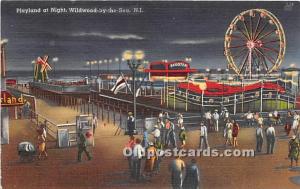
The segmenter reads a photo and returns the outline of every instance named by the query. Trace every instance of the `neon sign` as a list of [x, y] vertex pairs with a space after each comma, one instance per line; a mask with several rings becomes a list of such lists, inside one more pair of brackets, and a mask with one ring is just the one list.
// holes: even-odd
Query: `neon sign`
[[1, 91], [1, 107], [19, 106], [20, 106], [24, 105], [25, 101], [22, 96], [20, 97], [16, 97], [10, 94], [9, 92], [5, 91]]

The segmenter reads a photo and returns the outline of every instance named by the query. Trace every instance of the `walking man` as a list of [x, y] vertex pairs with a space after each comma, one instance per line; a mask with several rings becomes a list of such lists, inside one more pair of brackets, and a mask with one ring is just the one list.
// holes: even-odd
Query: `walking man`
[[141, 172], [141, 162], [143, 157], [145, 153], [145, 151], [141, 144], [141, 141], [138, 137], [136, 140], [136, 143], [133, 149], [133, 172], [134, 178], [138, 181], [140, 180]]
[[183, 184], [183, 189], [199, 189], [200, 187], [200, 183], [199, 185], [200, 179], [200, 172], [195, 159], [192, 159], [190, 164], [187, 166], [186, 171], [186, 175]]
[[207, 136], [207, 127], [203, 124], [205, 123], [201, 122], [200, 133], [200, 141], [199, 148], [201, 149], [205, 149], [209, 148]]
[[212, 117], [213, 117], [214, 130], [217, 132], [218, 132], [219, 126], [219, 115], [218, 110], [214, 110], [216, 111], [214, 112]]
[[127, 125], [128, 135], [134, 135], [135, 129], [135, 123], [134, 125], [135, 121], [135, 117], [134, 119], [132, 112], [129, 112], [128, 115], [127, 121]]
[[95, 133], [95, 131], [98, 125], [98, 120], [96, 115], [95, 114], [94, 112], [93, 114], [93, 118], [92, 122], [93, 130], [93, 136]]
[[179, 134], [179, 139], [181, 142], [181, 147], [179, 148], [184, 148], [184, 147], [186, 143], [186, 135], [185, 128], [183, 127], [181, 127]]
[[264, 139], [263, 134], [263, 126], [260, 124], [256, 129], [256, 152], [261, 152], [262, 147], [263, 143], [263, 137]]
[[168, 146], [170, 142], [173, 148], [177, 148], [176, 140], [175, 127], [173, 123], [168, 120], [169, 125], [168, 128], [166, 123], [166, 126], [168, 130], [166, 144]]
[[298, 165], [298, 159], [300, 150], [300, 146], [299, 141], [296, 137], [296, 135], [293, 135], [292, 139], [289, 142], [289, 153], [288, 157], [290, 158], [291, 162], [290, 168], [291, 167], [293, 166], [293, 160], [295, 160], [296, 164], [297, 167]]
[[160, 141], [162, 145], [165, 145], [166, 137], [166, 133], [167, 133], [165, 125], [162, 119], [158, 119], [158, 128], [160, 128], [160, 134], [161, 138]]
[[177, 117], [178, 121], [178, 127], [181, 128], [183, 127], [183, 116], [180, 112], [178, 115], [178, 119]]
[[183, 173], [185, 168], [185, 164], [183, 160], [181, 160], [180, 156], [177, 156], [175, 160], [172, 161], [169, 167], [169, 171], [171, 172], [171, 182], [173, 189], [182, 189], [183, 179]]
[[77, 161], [80, 162], [81, 162], [82, 154], [84, 151], [87, 156], [89, 161], [90, 160], [92, 159], [92, 158], [90, 154], [87, 149], [87, 144], [86, 139], [82, 131], [83, 130], [79, 130], [78, 137], [79, 137], [78, 142], [78, 154]]
[[267, 128], [266, 132], [267, 142], [267, 154], [271, 153], [272, 155], [273, 153], [273, 152], [275, 141], [275, 130], [272, 124]]

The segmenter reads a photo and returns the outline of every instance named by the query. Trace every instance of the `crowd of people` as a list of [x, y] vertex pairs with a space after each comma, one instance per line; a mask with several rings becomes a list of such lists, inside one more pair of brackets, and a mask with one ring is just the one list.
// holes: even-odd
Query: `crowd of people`
[[[129, 136], [129, 140], [126, 144], [125, 147], [132, 150], [132, 155], [127, 157], [131, 177], [137, 181], [151, 177], [159, 173], [160, 169], [160, 165], [163, 160], [163, 150], [169, 148], [185, 148], [187, 136], [183, 122], [183, 115], [178, 113], [176, 126], [170, 118], [168, 112], [161, 112], [158, 117], [157, 122], [151, 130], [144, 128], [142, 139], [135, 137], [134, 118], [131, 112], [128, 113], [127, 126], [128, 131], [126, 132]], [[190, 164], [186, 167], [184, 162], [179, 155], [170, 163], [169, 170], [171, 172], [172, 188], [199, 188], [199, 169], [194, 158]], [[152, 154], [149, 158], [146, 154]], [[178, 129], [179, 131], [177, 136], [176, 134]], [[185, 178], [183, 176], [185, 172]], [[177, 140], [178, 137], [179, 143]]]
[[[238, 137], [241, 126], [247, 126], [256, 127], [255, 131], [256, 139], [256, 153], [262, 153], [264, 140], [266, 138], [266, 154], [273, 154], [276, 140], [276, 131], [274, 126], [284, 125], [284, 130], [288, 136], [292, 130], [293, 135], [289, 143], [289, 152], [288, 156], [291, 161], [291, 166], [293, 166], [293, 162], [298, 163], [299, 149], [299, 134], [298, 132], [300, 117], [298, 113], [289, 111], [285, 117], [281, 116], [278, 111], [271, 112], [264, 118], [262, 114], [249, 111], [243, 115], [238, 117], [239, 120], [234, 119], [225, 107], [219, 115], [218, 110], [214, 110], [212, 114], [210, 111], [205, 112], [203, 121], [200, 122], [199, 150], [209, 149], [208, 132], [223, 132], [224, 142], [225, 147], [230, 146], [234, 148], [238, 147]], [[187, 135], [183, 116], [180, 112], [176, 118], [171, 119], [167, 112], [161, 112], [158, 116], [157, 122], [149, 131], [149, 128], [144, 128], [142, 138], [135, 138], [134, 134], [136, 134], [133, 115], [129, 112], [128, 119], [128, 132], [130, 139], [126, 145], [133, 150], [133, 155], [127, 158], [131, 177], [138, 180], [158, 174], [160, 170], [160, 165], [164, 157], [157, 154], [157, 151], [167, 149], [182, 149], [186, 147]], [[199, 169], [195, 159], [192, 159], [189, 166], [186, 167], [184, 162], [180, 156], [177, 156], [169, 166], [173, 188], [195, 188], [199, 187]], [[147, 158], [142, 154], [155, 154]], [[173, 124], [177, 121], [177, 125]]]

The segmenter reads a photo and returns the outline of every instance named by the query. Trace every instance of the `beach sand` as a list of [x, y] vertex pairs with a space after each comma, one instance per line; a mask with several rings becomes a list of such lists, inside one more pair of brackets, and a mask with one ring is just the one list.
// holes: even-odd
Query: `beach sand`
[[[127, 160], [122, 154], [123, 148], [129, 137], [122, 135], [114, 136], [116, 127], [110, 124], [102, 122], [99, 120], [101, 124], [97, 129], [95, 135], [95, 146], [90, 149], [93, 159], [88, 162], [83, 154], [83, 162], [79, 163], [76, 162], [77, 154], [77, 147], [60, 149], [54, 148], [49, 148], [48, 153], [49, 157], [45, 160], [39, 160], [29, 163], [20, 163], [16, 148], [18, 143], [22, 141], [30, 141], [35, 143], [36, 134], [34, 124], [28, 120], [10, 120], [10, 144], [6, 145], [2, 145], [2, 186], [6, 189], [58, 189], [65, 188], [70, 189], [97, 188], [171, 188], [170, 181], [170, 174], [168, 171], [168, 165], [173, 158], [164, 158], [161, 165], [161, 170], [159, 174], [144, 182], [136, 182], [129, 178]], [[290, 181], [290, 177], [299, 176], [300, 171], [293, 171], [289, 169], [289, 161], [287, 158], [288, 144], [288, 139], [278, 139], [276, 143], [275, 153], [271, 155], [260, 154], [255, 157], [198, 157], [197, 162], [201, 171], [201, 184], [203, 188], [232, 189], [294, 189], [299, 188], [299, 185], [294, 184]], [[72, 109], [65, 107], [59, 107], [52, 103], [37, 99], [37, 111], [55, 123], [75, 122], [75, 116], [80, 114]], [[255, 149], [254, 128], [242, 128], [239, 135], [239, 149]], [[196, 148], [199, 144], [199, 130], [188, 132], [187, 148]], [[221, 133], [211, 133], [209, 137], [210, 146], [222, 149], [223, 138]], [[279, 136], [284, 135], [283, 128], [276, 128]], [[186, 163], [190, 161], [190, 158], [182, 158]]]

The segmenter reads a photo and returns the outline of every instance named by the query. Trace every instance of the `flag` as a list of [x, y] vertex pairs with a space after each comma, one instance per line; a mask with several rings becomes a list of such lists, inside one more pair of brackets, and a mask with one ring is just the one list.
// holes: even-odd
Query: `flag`
[[126, 81], [124, 77], [123, 76], [122, 74], [118, 79], [117, 79], [115, 84], [111, 90], [114, 94], [117, 94], [119, 91], [120, 90], [124, 88], [125, 86], [126, 88]]

